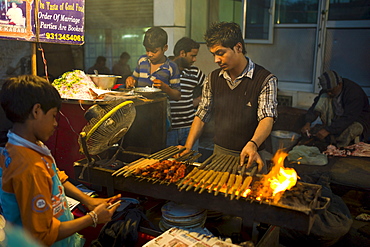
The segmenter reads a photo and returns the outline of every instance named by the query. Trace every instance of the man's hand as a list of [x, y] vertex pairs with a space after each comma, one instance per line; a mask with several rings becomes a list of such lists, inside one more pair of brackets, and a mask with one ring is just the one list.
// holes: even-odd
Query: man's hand
[[240, 165], [244, 165], [245, 159], [248, 158], [248, 163], [246, 164], [246, 168], [248, 168], [252, 166], [253, 162], [256, 162], [258, 165], [258, 171], [261, 172], [264, 165], [264, 163], [257, 151], [257, 146], [252, 142], [248, 142], [244, 147], [240, 154]]
[[126, 88], [131, 88], [135, 87], [136, 83], [136, 81], [132, 76], [128, 76], [126, 79]]
[[310, 135], [311, 126], [310, 128], [311, 124], [310, 123], [306, 123], [301, 129], [301, 133], [304, 135], [307, 135], [309, 138], [311, 134]]
[[176, 147], [180, 150], [184, 148], [186, 149], [180, 153], [176, 154], [174, 158], [178, 158], [185, 155], [191, 151], [191, 149], [184, 147], [186, 146], [179, 145]]

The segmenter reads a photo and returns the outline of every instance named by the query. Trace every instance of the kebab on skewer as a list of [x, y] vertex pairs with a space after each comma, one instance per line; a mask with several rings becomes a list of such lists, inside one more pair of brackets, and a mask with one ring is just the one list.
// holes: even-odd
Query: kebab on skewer
[[227, 161], [225, 165], [225, 168], [223, 172], [220, 180], [215, 189], [214, 195], [217, 196], [220, 191], [220, 190], [227, 182], [230, 175], [232, 171], [232, 164], [234, 156], [230, 156]]
[[214, 154], [213, 154], [203, 162], [202, 165], [197, 168], [198, 167], [194, 167], [192, 171], [183, 179], [178, 183], [178, 187], [180, 191], [184, 189], [190, 184], [193, 182], [194, 177], [199, 176], [200, 173], [202, 173], [203, 169], [209, 164], [216, 155]]

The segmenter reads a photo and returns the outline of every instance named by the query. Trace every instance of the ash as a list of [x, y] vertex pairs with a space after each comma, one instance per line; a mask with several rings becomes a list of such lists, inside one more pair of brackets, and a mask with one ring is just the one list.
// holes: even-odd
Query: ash
[[316, 207], [317, 199], [321, 192], [321, 186], [315, 184], [311, 184], [299, 182], [293, 187], [289, 190], [284, 191], [277, 194], [274, 197], [271, 189], [263, 187], [261, 180], [254, 182], [251, 188], [251, 193], [249, 194], [247, 199], [254, 201], [260, 201], [261, 203], [265, 203], [274, 205], [282, 207], [293, 208], [296, 210], [305, 211], [309, 210]]

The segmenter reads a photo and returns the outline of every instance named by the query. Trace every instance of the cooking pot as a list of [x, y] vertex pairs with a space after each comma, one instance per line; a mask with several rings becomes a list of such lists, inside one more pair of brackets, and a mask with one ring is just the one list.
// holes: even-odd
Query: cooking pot
[[110, 75], [104, 75], [100, 74], [98, 75], [88, 75], [94, 83], [99, 89], [106, 90], [111, 90], [112, 88], [115, 84], [118, 78], [122, 78], [122, 76]]

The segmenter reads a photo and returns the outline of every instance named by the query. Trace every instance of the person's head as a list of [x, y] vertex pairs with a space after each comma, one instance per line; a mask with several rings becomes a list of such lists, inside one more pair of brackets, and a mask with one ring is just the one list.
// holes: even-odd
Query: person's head
[[187, 62], [191, 65], [196, 61], [196, 57], [198, 53], [200, 46], [200, 44], [190, 38], [186, 37], [184, 37], [177, 41], [177, 43], [175, 45], [173, 53], [174, 53], [175, 57], [183, 57], [189, 61]]
[[12, 3], [12, 8], [17, 8], [18, 7], [17, 3], [13, 2]]
[[185, 57], [177, 56], [179, 57], [174, 57], [173, 61], [176, 63], [180, 71], [182, 71], [186, 68], [190, 68], [191, 66], [191, 64], [187, 58]]
[[120, 60], [124, 62], [125, 63], [127, 63], [130, 58], [130, 57], [129, 53], [125, 52], [123, 52], [120, 56]]
[[231, 22], [221, 22], [212, 24], [210, 28], [206, 32], [204, 36], [205, 41], [208, 48], [215, 58], [215, 62], [219, 64], [219, 66], [225, 70], [230, 70], [236, 67], [240, 63], [240, 59], [245, 57], [246, 52], [242, 33], [240, 27], [237, 23]]
[[338, 73], [332, 70], [330, 70], [325, 72], [318, 78], [319, 80], [319, 82], [323, 90], [331, 97], [335, 97], [339, 95], [342, 89], [342, 77], [337, 74]]
[[96, 59], [96, 63], [95, 64], [99, 66], [105, 66], [106, 62], [106, 58], [103, 56], [98, 56]]
[[34, 133], [38, 140], [45, 141], [53, 134], [54, 130], [57, 125], [56, 118], [57, 113], [61, 106], [61, 99], [60, 95], [54, 86], [53, 86], [45, 79], [41, 77], [32, 75], [21, 75], [21, 76], [9, 78], [4, 83], [0, 92], [0, 103], [8, 119], [14, 124], [23, 124], [30, 119], [38, 121], [33, 126], [36, 128]]
[[168, 41], [168, 36], [166, 31], [159, 27], [152, 27], [146, 31], [143, 42], [143, 44], [146, 50], [146, 53], [150, 61], [155, 64], [158, 63], [164, 62], [165, 58], [165, 57], [164, 53], [167, 51], [168, 47], [167, 43]]

